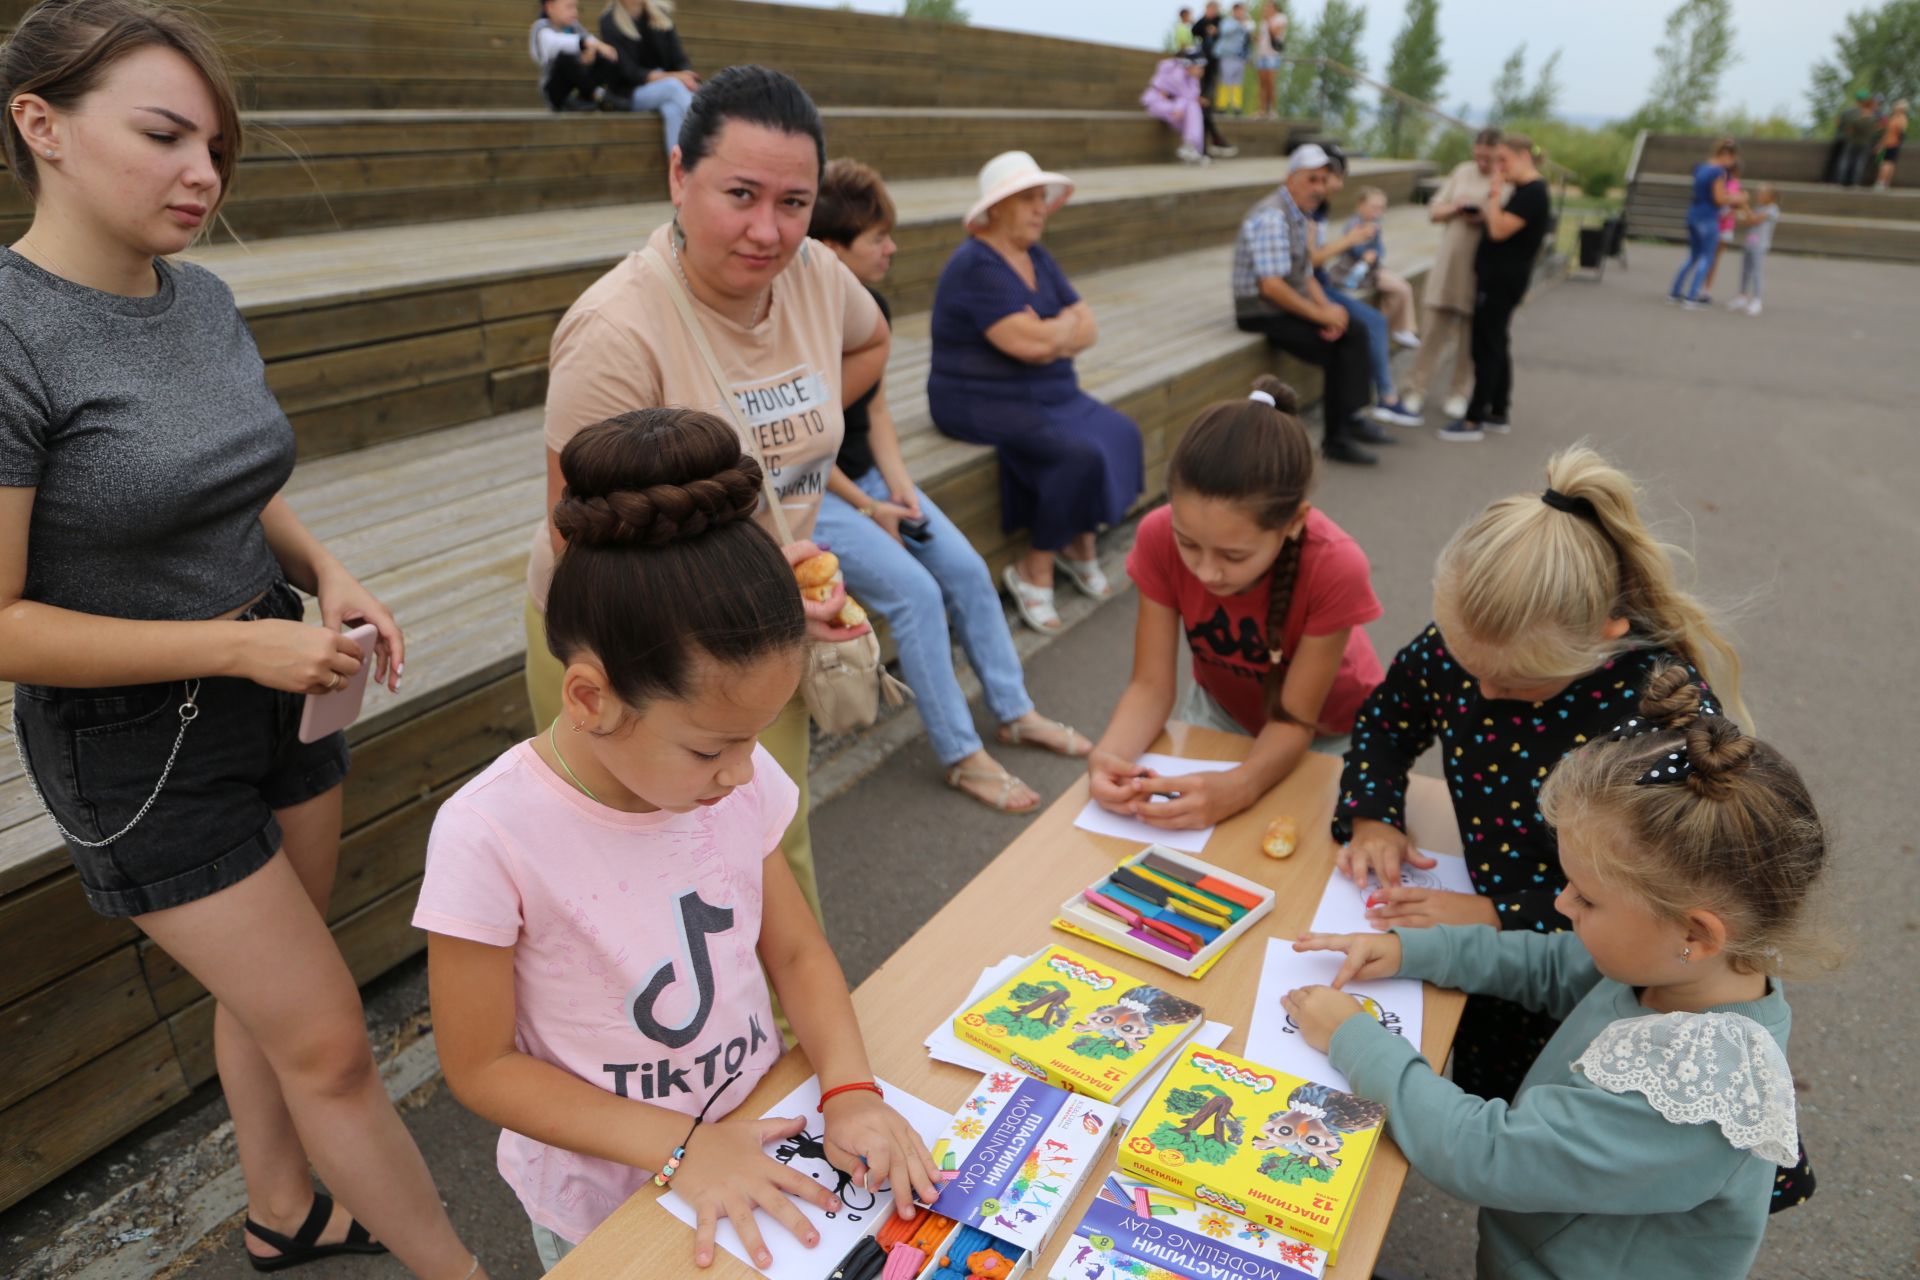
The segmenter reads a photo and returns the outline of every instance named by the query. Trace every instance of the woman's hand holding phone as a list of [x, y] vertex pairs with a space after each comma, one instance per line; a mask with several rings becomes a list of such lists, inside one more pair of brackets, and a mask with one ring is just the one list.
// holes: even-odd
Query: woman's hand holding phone
[[266, 687], [298, 694], [325, 694], [341, 687], [356, 674], [362, 665], [361, 650], [354, 641], [341, 631], [290, 620], [265, 619], [231, 624], [237, 629], [235, 658], [230, 673]]
[[371, 624], [378, 631], [378, 640], [374, 650], [375, 668], [373, 680], [397, 694], [404, 669], [404, 636], [392, 613], [350, 573], [335, 561], [319, 571], [316, 594], [320, 605], [323, 629], [337, 634], [360, 624]]

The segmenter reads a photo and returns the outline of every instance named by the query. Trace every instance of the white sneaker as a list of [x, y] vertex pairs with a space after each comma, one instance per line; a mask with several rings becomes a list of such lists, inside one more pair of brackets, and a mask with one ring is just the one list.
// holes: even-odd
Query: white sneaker
[[1751, 317], [1756, 317], [1762, 314], [1762, 303], [1760, 299], [1756, 298], [1751, 301], [1747, 307], [1746, 314]]
[[1732, 299], [1727, 305], [1727, 309], [1731, 311], [1741, 311], [1746, 309], [1749, 304], [1749, 300], [1746, 295], [1742, 294]]
[[1419, 335], [1411, 330], [1401, 330], [1391, 334], [1392, 341], [1407, 349], [1417, 349], [1422, 345]]
[[1449, 398], [1444, 402], [1443, 409], [1444, 416], [1451, 420], [1464, 418], [1469, 404], [1465, 396], [1454, 396]]
[[1204, 158], [1199, 150], [1187, 144], [1182, 144], [1176, 148], [1176, 158], [1183, 162], [1191, 164], [1200, 162]]
[[[1417, 415], [1422, 413], [1424, 408], [1424, 397], [1416, 393], [1409, 393], [1402, 396], [1402, 402], [1408, 412]], [[1462, 402], [1462, 412], [1464, 412], [1464, 402]]]
[[1239, 149], [1231, 145], [1223, 146], [1208, 146], [1207, 155], [1214, 158], [1233, 158], [1239, 154]]

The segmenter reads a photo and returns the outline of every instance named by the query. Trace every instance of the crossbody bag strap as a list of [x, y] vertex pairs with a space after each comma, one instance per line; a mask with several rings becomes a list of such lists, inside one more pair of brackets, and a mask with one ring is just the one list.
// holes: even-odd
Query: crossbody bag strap
[[649, 245], [645, 251], [655, 274], [665, 282], [667, 292], [705, 363], [723, 404], [741, 439], [745, 450], [761, 467], [764, 500], [769, 507], [782, 545], [791, 544], [795, 540], [751, 427], [741, 415], [703, 326], [694, 312], [691, 301], [676, 272], [655, 246]]

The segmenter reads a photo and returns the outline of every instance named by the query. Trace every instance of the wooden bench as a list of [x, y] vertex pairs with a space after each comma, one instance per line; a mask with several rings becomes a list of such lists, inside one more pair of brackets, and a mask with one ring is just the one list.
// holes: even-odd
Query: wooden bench
[[[333, 111], [248, 113], [249, 143], [215, 243], [290, 235], [665, 200], [668, 186], [657, 115], [561, 114], [529, 109], [518, 111]], [[1170, 161], [1175, 138], [1165, 126], [1140, 112], [831, 108], [824, 109], [830, 156], [858, 156], [894, 180], [971, 175], [990, 157], [1009, 148], [1029, 150], [1049, 166], [1069, 171]], [[1223, 129], [1248, 158], [1283, 156], [1290, 136], [1313, 121], [1226, 120]], [[0, 183], [0, 237], [16, 238], [30, 222], [31, 204], [10, 181]]]
[[[845, 11], [733, 0], [685, 0], [676, 16], [690, 57], [703, 72], [734, 63], [759, 62], [794, 74], [822, 104], [1036, 108], [1134, 109], [1158, 56], [1152, 52], [976, 27]], [[240, 72], [244, 105], [262, 109], [513, 107], [527, 106], [539, 79], [527, 48], [534, 6], [526, 0], [415, 0], [400, 6], [377, 0], [187, 0], [205, 10]], [[11, 28], [32, 0], [0, 0], [0, 28]], [[586, 4], [588, 22], [596, 21], [599, 4]]]
[[[1773, 237], [1773, 251], [1909, 262], [1920, 261], [1920, 191], [1876, 192], [1825, 185], [1776, 183], [1782, 212]], [[1625, 212], [1630, 235], [1682, 242], [1686, 240], [1686, 212], [1691, 202], [1692, 178], [1685, 175], [1641, 172], [1630, 186]]]
[[[1827, 161], [1831, 152], [1831, 139], [1735, 138], [1739, 146], [1743, 182], [1769, 181], [1824, 185]], [[1673, 134], [1648, 132], [1640, 139], [1637, 174], [1691, 175], [1696, 165], [1706, 161], [1717, 137], [1705, 134]], [[1895, 174], [1894, 189], [1920, 187], [1920, 168], [1909, 164]], [[1827, 187], [1839, 193], [1843, 188]]]
[[[580, 292], [671, 214], [664, 203], [566, 211], [282, 239], [251, 246], [220, 245], [191, 255], [229, 279], [268, 364], [268, 380], [295, 425], [303, 458], [322, 456], [539, 403], [544, 393], [545, 364], [552, 327]], [[1193, 168], [1167, 164], [1081, 171], [1076, 199], [1056, 216], [1048, 241], [1065, 269], [1075, 276], [1230, 238], [1247, 208], [1272, 188], [1278, 163], [1251, 159]], [[900, 219], [890, 293], [902, 314], [928, 307], [939, 271], [960, 238], [959, 216], [977, 192], [971, 177], [893, 183]], [[1380, 184], [1402, 201], [1423, 167], [1413, 162], [1356, 162], [1356, 179]]]
[[[300, 515], [409, 626], [409, 678], [403, 695], [371, 694], [366, 716], [350, 733], [357, 760], [346, 794], [346, 836], [329, 920], [356, 977], [364, 982], [417, 950], [423, 940], [409, 925], [429, 825], [440, 801], [531, 728], [521, 677], [523, 570], [544, 493], [539, 410], [529, 409], [300, 463], [287, 494]], [[212, 1079], [211, 1001], [199, 986], [125, 923], [104, 920], [90, 912], [50, 824], [38, 813], [9, 743], [0, 743], [0, 1019], [9, 1049], [0, 1063], [0, 1208], [11, 1203]], [[1102, 320], [1102, 342], [1078, 361], [1085, 388], [1136, 418], [1146, 439], [1148, 502], [1161, 493], [1166, 452], [1199, 406], [1243, 393], [1256, 374], [1276, 367], [1310, 399], [1320, 387], [1315, 371], [1273, 357], [1262, 340], [1234, 329], [1225, 292], [1231, 248], [1217, 245], [1076, 278]], [[998, 568], [1019, 546], [999, 528], [997, 471], [992, 453], [934, 433], [925, 409], [926, 316], [907, 314], [900, 321], [888, 386], [909, 461], [924, 486]], [[1406, 210], [1391, 227], [1397, 266], [1419, 283], [1431, 237], [1419, 213]], [[0, 685], [0, 706], [10, 738], [10, 687]]]

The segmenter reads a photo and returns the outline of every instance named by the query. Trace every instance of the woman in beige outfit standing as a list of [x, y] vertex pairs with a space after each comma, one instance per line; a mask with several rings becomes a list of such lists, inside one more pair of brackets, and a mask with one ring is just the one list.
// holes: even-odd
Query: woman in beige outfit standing
[[1470, 332], [1476, 285], [1474, 259], [1483, 224], [1481, 209], [1487, 197], [1495, 150], [1503, 138], [1499, 128], [1484, 129], [1474, 139], [1473, 158], [1455, 167], [1428, 205], [1430, 220], [1445, 225], [1442, 241], [1424, 288], [1422, 343], [1403, 398], [1409, 411], [1420, 414], [1432, 376], [1444, 348], [1453, 348], [1452, 374], [1444, 412], [1450, 420], [1464, 413], [1473, 377]]

